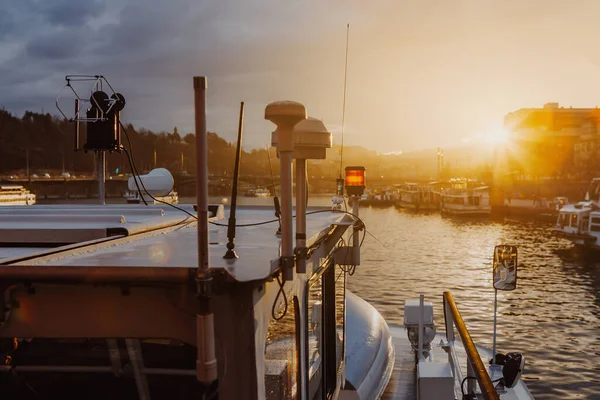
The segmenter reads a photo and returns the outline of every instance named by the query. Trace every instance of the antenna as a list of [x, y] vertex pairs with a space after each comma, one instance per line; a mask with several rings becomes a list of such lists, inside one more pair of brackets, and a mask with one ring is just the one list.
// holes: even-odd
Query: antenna
[[232, 190], [230, 214], [228, 222], [227, 237], [228, 235], [227, 251], [223, 258], [228, 259], [239, 258], [234, 250], [235, 246], [234, 242], [235, 236], [236, 217], [235, 219], [237, 200], [237, 188], [239, 177], [239, 170], [241, 155], [244, 109], [244, 102], [241, 102], [240, 109], [237, 144]]
[[342, 178], [343, 159], [344, 137], [345, 120], [346, 104], [347, 78], [348, 55], [349, 33], [349, 24], [347, 24], [346, 41], [345, 64], [344, 79], [343, 102], [342, 125], [341, 138], [340, 161], [340, 165], [339, 178]]

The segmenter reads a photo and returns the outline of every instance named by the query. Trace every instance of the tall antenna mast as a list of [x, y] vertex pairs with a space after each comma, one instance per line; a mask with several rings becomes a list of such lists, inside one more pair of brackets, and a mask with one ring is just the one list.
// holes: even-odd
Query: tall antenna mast
[[341, 137], [340, 162], [340, 170], [339, 175], [340, 179], [342, 178], [343, 160], [344, 136], [345, 119], [346, 105], [346, 100], [347, 78], [348, 54], [349, 30], [349, 24], [347, 24], [346, 44], [345, 63], [344, 83], [343, 100], [342, 128]]

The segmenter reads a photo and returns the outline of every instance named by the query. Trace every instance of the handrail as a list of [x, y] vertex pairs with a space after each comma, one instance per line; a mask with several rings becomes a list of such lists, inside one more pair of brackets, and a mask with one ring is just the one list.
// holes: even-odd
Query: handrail
[[[481, 389], [484, 399], [489, 400], [500, 400], [499, 396], [496, 391], [489, 375], [484, 365], [473, 341], [468, 331], [451, 293], [449, 292], [443, 292], [444, 303], [449, 306], [448, 307], [464, 347], [467, 354], [468, 360], [472, 364], [475, 377]], [[448, 315], [445, 315], [447, 321]], [[446, 324], [447, 328], [448, 331], [448, 324]]]

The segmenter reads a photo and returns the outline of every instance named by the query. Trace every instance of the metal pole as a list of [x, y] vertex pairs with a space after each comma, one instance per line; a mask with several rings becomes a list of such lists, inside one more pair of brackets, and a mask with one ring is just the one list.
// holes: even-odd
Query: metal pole
[[[351, 202], [352, 214], [357, 217], [359, 216], [359, 196], [352, 196], [351, 198]], [[353, 241], [352, 246], [358, 248], [360, 245], [359, 237], [358, 232], [358, 228], [355, 227], [352, 235]], [[357, 252], [355, 252], [355, 256], [359, 256]]]
[[105, 151], [97, 151], [96, 154], [97, 173], [98, 187], [98, 200], [100, 205], [105, 205]]
[[467, 379], [467, 393], [470, 394], [475, 392], [476, 384], [476, 380], [472, 362], [467, 356], [467, 377], [469, 377], [469, 379]]
[[[306, 247], [306, 211], [307, 203], [306, 194], [307, 190], [306, 185], [306, 165], [307, 163], [305, 159], [297, 159], [296, 162], [296, 248], [299, 254], [304, 254]], [[303, 256], [298, 256], [296, 268], [297, 273], [306, 273], [306, 258]]]
[[423, 357], [423, 347], [424, 325], [424, 295], [422, 292], [420, 295], [419, 315], [419, 319], [418, 323], [419, 327], [418, 336], [418, 351], [417, 356], [419, 363]]
[[194, 93], [196, 141], [196, 180], [197, 214], [198, 219], [197, 228], [198, 266], [196, 277], [199, 302], [199, 312], [196, 316], [197, 336], [197, 377], [200, 382], [209, 383], [217, 380], [217, 361], [215, 356], [214, 335], [214, 321], [210, 306], [211, 286], [212, 279], [209, 270], [208, 209], [208, 182], [206, 114], [206, 94], [207, 82], [206, 77], [193, 77]]
[[198, 222], [197, 226], [198, 232], [198, 265], [197, 278], [204, 278], [209, 266], [208, 225], [208, 167], [207, 159], [208, 155], [207, 146], [206, 115], [206, 94], [207, 82], [205, 77], [194, 77], [195, 122], [196, 136], [196, 184], [197, 210]]
[[495, 364], [496, 358], [496, 344], [497, 324], [497, 291], [498, 290], [494, 289], [495, 294], [494, 299], [494, 310], [493, 331], [493, 355], [492, 364]]
[[150, 393], [148, 383], [144, 372], [143, 357], [139, 340], [135, 339], [125, 339], [128, 354], [130, 363], [131, 364], [135, 382], [138, 390], [138, 395], [140, 400], [150, 400]]
[[74, 140], [73, 145], [74, 151], [78, 151], [79, 149], [79, 136], [80, 132], [79, 127], [79, 120], [78, 122], [79, 114], [80, 103], [79, 99], [75, 99], [75, 121], [73, 121], [74, 125], [74, 134], [73, 138]]
[[[282, 276], [284, 281], [293, 280], [293, 267], [294, 263], [293, 246], [292, 199], [292, 166], [293, 156], [292, 151], [280, 151], [281, 197], [282, 219], [281, 217], [282, 233], [281, 243], [282, 251]], [[291, 132], [286, 132], [286, 134], [291, 136]]]

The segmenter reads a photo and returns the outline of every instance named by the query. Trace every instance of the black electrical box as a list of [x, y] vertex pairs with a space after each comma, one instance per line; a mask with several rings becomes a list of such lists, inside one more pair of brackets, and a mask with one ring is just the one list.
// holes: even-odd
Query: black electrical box
[[100, 91], [95, 91], [90, 98], [91, 107], [86, 112], [87, 139], [83, 147], [85, 151], [120, 151], [121, 142], [120, 121], [120, 111], [124, 108], [125, 102], [123, 96], [117, 93], [109, 98], [107, 94]]

